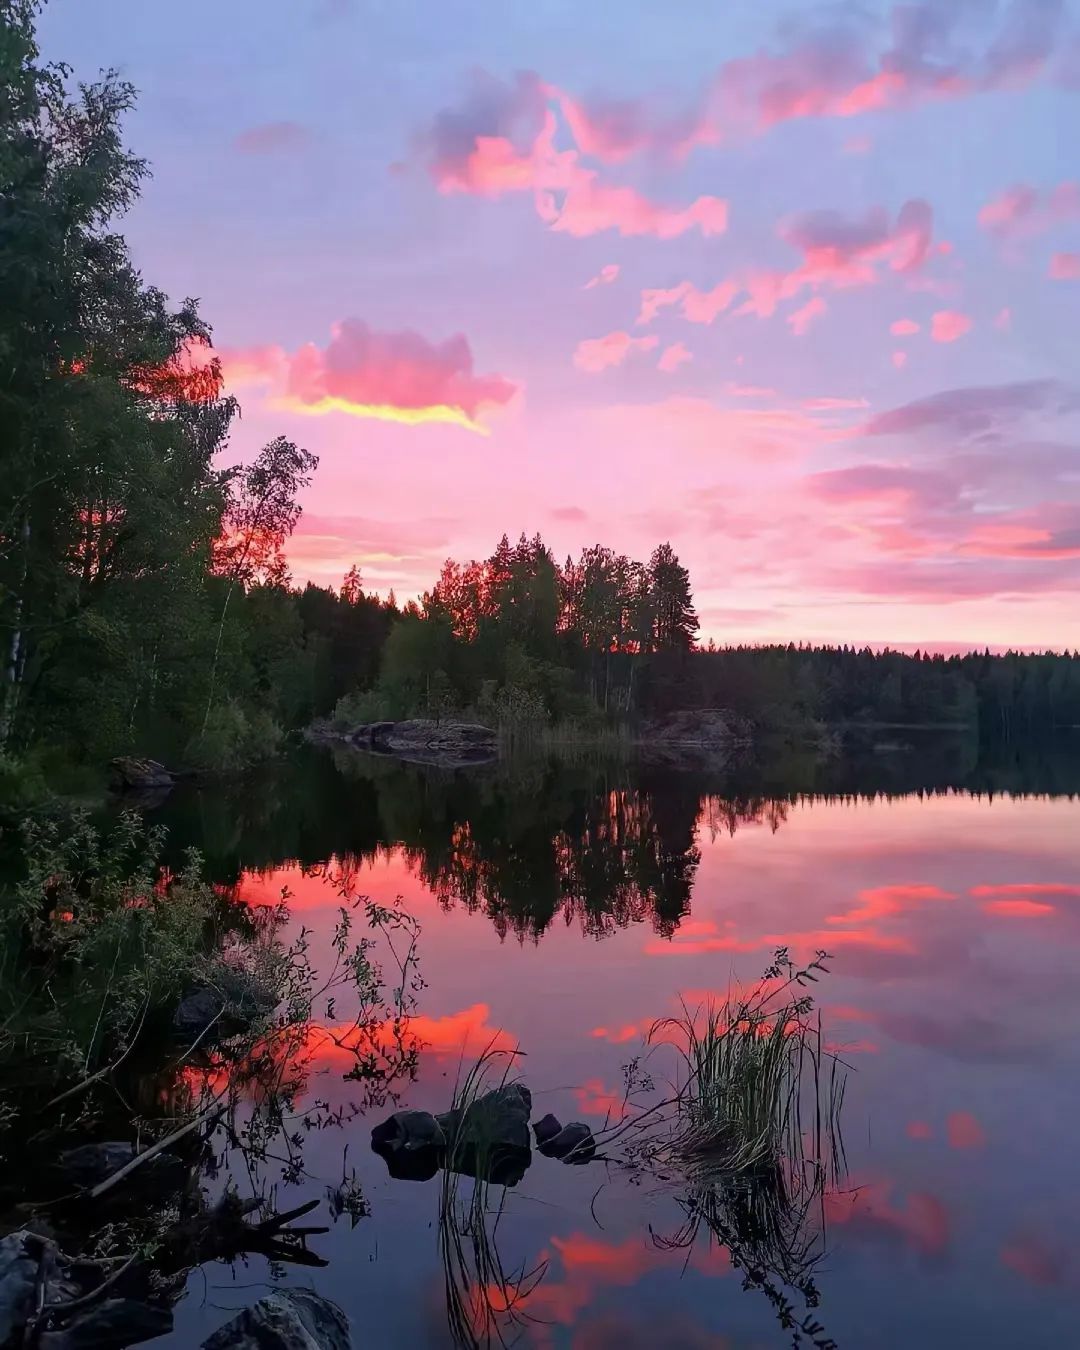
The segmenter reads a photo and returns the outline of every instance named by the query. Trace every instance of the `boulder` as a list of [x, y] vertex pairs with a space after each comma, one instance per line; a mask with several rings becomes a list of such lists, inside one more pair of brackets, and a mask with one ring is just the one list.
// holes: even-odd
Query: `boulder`
[[543, 1141], [537, 1136], [537, 1149], [543, 1156], [556, 1158], [568, 1164], [583, 1164], [593, 1160], [596, 1150], [596, 1142], [590, 1127], [581, 1122], [572, 1122], [560, 1128], [554, 1135], [547, 1133]]
[[480, 1096], [464, 1110], [456, 1109], [436, 1117], [447, 1139], [447, 1167], [466, 1175], [483, 1177], [494, 1184], [512, 1186], [521, 1180], [531, 1161], [529, 1121], [532, 1106], [530, 1089], [519, 1083], [509, 1083]]
[[361, 724], [343, 733], [343, 739], [358, 747], [420, 763], [428, 763], [450, 767], [461, 767], [490, 761], [496, 757], [498, 737], [494, 729], [483, 725], [450, 720], [411, 719], [397, 722], [386, 721]]
[[128, 756], [121, 756], [111, 760], [109, 765], [111, 786], [118, 791], [135, 791], [140, 792], [172, 787], [175, 777], [160, 763], [151, 759]]
[[202, 1343], [201, 1350], [352, 1350], [348, 1319], [336, 1304], [306, 1289], [290, 1288], [274, 1292], [243, 1311]]
[[38, 1276], [39, 1258], [35, 1251], [31, 1250], [32, 1236], [25, 1230], [20, 1230], [0, 1239], [0, 1346], [22, 1343], [17, 1337], [35, 1308], [36, 1281]]
[[128, 1299], [116, 1298], [94, 1305], [76, 1316], [64, 1327], [43, 1333], [37, 1342], [39, 1350], [123, 1350], [169, 1333], [173, 1328], [172, 1310]]
[[[57, 1159], [57, 1166], [67, 1184], [83, 1189], [88, 1189], [100, 1183], [132, 1161], [138, 1151], [133, 1144], [125, 1141], [106, 1141], [85, 1144], [61, 1152]], [[180, 1184], [187, 1170], [182, 1161], [174, 1155], [162, 1152], [149, 1159], [132, 1174], [131, 1182], [136, 1185]]]
[[190, 991], [181, 1001], [174, 1014], [173, 1027], [178, 1036], [193, 1041], [213, 1033], [213, 1039], [219, 1039], [242, 1032], [257, 1018], [271, 1013], [278, 1002], [275, 994], [262, 986], [244, 970], [222, 964], [215, 973], [216, 983]]
[[430, 1180], [444, 1161], [446, 1145], [446, 1137], [439, 1123], [431, 1113], [415, 1110], [402, 1110], [395, 1113], [372, 1130], [372, 1150], [386, 1161], [391, 1178], [405, 1180]]

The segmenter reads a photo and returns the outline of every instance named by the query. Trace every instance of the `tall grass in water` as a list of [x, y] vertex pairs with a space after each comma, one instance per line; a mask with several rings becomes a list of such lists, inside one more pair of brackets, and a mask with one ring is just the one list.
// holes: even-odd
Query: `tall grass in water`
[[[653, 1234], [658, 1247], [690, 1250], [702, 1237], [725, 1248], [733, 1265], [744, 1271], [745, 1284], [765, 1294], [795, 1346], [810, 1345], [824, 1350], [833, 1345], [811, 1311], [800, 1316], [786, 1290], [800, 1293], [808, 1310], [819, 1304], [813, 1274], [825, 1251], [824, 1194], [845, 1173], [841, 1121], [846, 1067], [822, 1045], [821, 1022], [805, 989], [827, 971], [825, 951], [800, 969], [782, 948], [760, 982], [747, 995], [732, 991], [725, 1000], [656, 1022], [648, 1032], [646, 1060], [663, 1045], [672, 1048], [676, 1063], [669, 1096], [632, 1114], [599, 1136], [600, 1148], [637, 1173], [672, 1186], [685, 1219], [673, 1234]], [[634, 1086], [628, 1079], [627, 1106]]]
[[[497, 1247], [498, 1229], [505, 1208], [506, 1186], [492, 1184], [488, 1179], [496, 1160], [472, 1134], [467, 1147], [463, 1136], [471, 1112], [484, 1093], [512, 1084], [511, 1071], [518, 1052], [498, 1051], [489, 1046], [455, 1087], [446, 1144], [446, 1163], [442, 1171], [439, 1204], [439, 1252], [443, 1264], [448, 1322], [454, 1345], [471, 1350], [510, 1345], [530, 1320], [522, 1307], [547, 1271], [546, 1259], [535, 1266], [506, 1270]], [[454, 1164], [462, 1164], [467, 1150], [473, 1177], [464, 1176]]]

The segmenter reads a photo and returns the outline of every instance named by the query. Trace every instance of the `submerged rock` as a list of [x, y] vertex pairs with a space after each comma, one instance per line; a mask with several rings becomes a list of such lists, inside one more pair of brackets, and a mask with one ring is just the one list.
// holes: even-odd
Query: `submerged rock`
[[160, 763], [152, 759], [129, 756], [121, 756], [111, 760], [109, 765], [111, 786], [118, 791], [145, 791], [173, 787], [174, 775]]
[[243, 1311], [202, 1343], [201, 1350], [352, 1350], [348, 1319], [336, 1304], [306, 1289], [292, 1288], [274, 1292]]
[[396, 1112], [372, 1130], [372, 1150], [386, 1160], [390, 1177], [403, 1180], [430, 1180], [444, 1161], [446, 1146], [446, 1137], [436, 1118], [431, 1113], [415, 1110], [404, 1110]]

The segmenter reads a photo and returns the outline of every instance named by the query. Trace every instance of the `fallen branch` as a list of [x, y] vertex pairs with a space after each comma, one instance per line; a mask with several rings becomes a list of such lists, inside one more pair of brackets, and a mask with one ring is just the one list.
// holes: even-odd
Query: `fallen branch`
[[156, 1156], [212, 1119], [215, 1121], [225, 1111], [223, 1105], [208, 1108], [183, 1126], [139, 1154], [117, 1171], [112, 1174], [89, 1191], [89, 1198], [96, 1199], [127, 1177], [146, 1162]]

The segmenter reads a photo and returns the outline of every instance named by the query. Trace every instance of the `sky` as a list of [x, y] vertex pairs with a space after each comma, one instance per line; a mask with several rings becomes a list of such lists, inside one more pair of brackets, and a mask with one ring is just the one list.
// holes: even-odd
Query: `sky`
[[599, 542], [641, 559], [669, 539], [691, 573], [704, 641], [804, 640], [936, 647], [1080, 648], [1080, 5], [1053, 0], [710, 4], [700, 0], [583, 5], [574, 1], [188, 0], [182, 7], [135, 0], [51, 0], [40, 27], [45, 54], [69, 61], [82, 79], [114, 66], [140, 90], [126, 133], [155, 175], [123, 226], [138, 266], [173, 297], [198, 296], [242, 413], [226, 458], [244, 460], [282, 433], [321, 457], [289, 555], [294, 578], [335, 585], [355, 562], [368, 589], [407, 598], [431, 586], [445, 558], [486, 557], [503, 534], [540, 533], [559, 559]]

